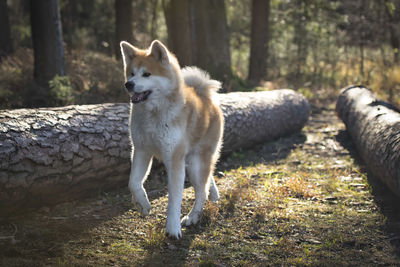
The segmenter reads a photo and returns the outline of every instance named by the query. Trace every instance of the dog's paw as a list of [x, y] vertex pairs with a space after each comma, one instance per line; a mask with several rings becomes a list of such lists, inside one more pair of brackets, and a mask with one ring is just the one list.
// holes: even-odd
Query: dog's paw
[[197, 224], [199, 222], [200, 216], [201, 214], [198, 212], [194, 212], [187, 215], [181, 220], [181, 224], [185, 226], [188, 226]]
[[178, 240], [181, 238], [182, 238], [182, 234], [180, 230], [178, 231], [177, 231], [173, 233], [167, 231], [166, 234], [166, 235], [169, 239], [173, 239]]
[[140, 213], [145, 216], [149, 215], [151, 207], [151, 206], [146, 196], [137, 198], [139, 197], [132, 195], [132, 202]]
[[219, 192], [217, 191], [210, 191], [209, 198], [213, 203], [218, 203], [219, 197]]
[[168, 220], [167, 219], [166, 233], [167, 237], [171, 239], [175, 239], [177, 240], [181, 238], [182, 237], [181, 226], [178, 222], [178, 224], [173, 224], [168, 222]]
[[210, 188], [209, 197], [209, 198], [213, 203], [217, 203], [219, 199], [219, 192], [215, 184], [212, 184]]

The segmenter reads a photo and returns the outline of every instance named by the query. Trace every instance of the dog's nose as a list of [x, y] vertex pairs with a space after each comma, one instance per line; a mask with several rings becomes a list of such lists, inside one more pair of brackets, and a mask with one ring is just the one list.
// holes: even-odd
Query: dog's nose
[[125, 83], [125, 87], [129, 92], [133, 91], [133, 89], [135, 85], [136, 84], [132, 81], [129, 81]]

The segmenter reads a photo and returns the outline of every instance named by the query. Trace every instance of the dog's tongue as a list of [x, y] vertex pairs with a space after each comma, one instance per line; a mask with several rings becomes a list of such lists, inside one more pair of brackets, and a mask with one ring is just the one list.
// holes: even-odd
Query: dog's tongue
[[144, 92], [140, 93], [136, 93], [130, 97], [132, 98], [131, 99], [132, 103], [138, 103], [144, 100], [144, 99], [146, 95], [146, 93]]

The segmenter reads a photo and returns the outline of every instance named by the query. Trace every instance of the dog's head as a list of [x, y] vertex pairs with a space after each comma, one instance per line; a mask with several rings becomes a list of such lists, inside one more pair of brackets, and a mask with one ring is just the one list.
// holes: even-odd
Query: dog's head
[[159, 41], [153, 41], [148, 49], [144, 50], [139, 49], [124, 41], [120, 43], [124, 66], [125, 83], [125, 87], [130, 95], [132, 103], [138, 103], [146, 101], [156, 101], [164, 98], [171, 94], [175, 89], [180, 87], [182, 80], [180, 76], [179, 65], [174, 55]]

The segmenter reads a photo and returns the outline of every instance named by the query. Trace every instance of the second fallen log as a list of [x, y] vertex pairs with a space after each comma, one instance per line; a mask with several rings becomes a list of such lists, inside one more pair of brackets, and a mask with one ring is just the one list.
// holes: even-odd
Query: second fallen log
[[397, 108], [383, 101], [378, 100], [371, 91], [361, 86], [351, 86], [343, 90], [339, 96], [336, 105], [336, 110], [339, 116], [346, 125], [347, 130], [350, 134], [359, 154], [366, 164], [368, 169], [377, 177], [381, 179], [386, 184], [390, 190], [400, 196], [400, 113]]

